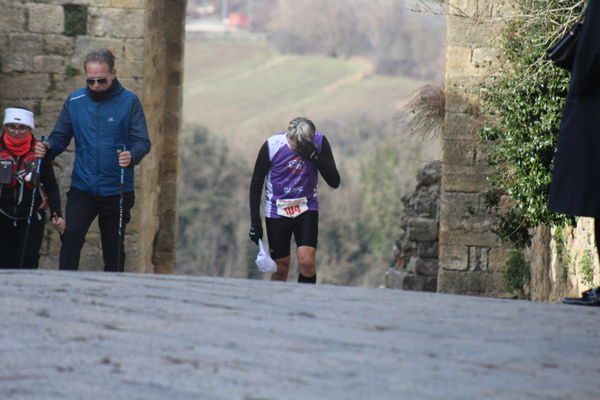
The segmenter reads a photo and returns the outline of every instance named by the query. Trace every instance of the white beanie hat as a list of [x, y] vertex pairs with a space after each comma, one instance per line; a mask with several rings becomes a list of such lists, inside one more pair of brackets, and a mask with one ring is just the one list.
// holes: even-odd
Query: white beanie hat
[[34, 120], [34, 116], [33, 112], [20, 108], [5, 108], [5, 114], [3, 123], [4, 125], [12, 123], [16, 123], [26, 125], [33, 129], [35, 127]]

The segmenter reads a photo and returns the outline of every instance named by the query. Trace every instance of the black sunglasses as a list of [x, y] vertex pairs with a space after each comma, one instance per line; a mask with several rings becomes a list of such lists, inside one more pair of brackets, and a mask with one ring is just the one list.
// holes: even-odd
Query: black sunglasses
[[101, 85], [107, 83], [107, 78], [87, 78], [86, 81], [89, 86], [94, 85], [96, 82]]

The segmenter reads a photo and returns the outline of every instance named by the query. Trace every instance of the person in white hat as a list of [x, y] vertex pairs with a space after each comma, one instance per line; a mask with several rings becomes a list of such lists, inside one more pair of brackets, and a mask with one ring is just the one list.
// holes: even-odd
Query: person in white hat
[[32, 132], [35, 127], [33, 112], [23, 108], [6, 108], [4, 114], [3, 127], [0, 139], [0, 268], [38, 268], [39, 260], [39, 252], [43, 238], [46, 213], [49, 209], [54, 227], [60, 232], [65, 229], [65, 222], [61, 215], [60, 194], [50, 159], [42, 159], [38, 176], [34, 147], [37, 141]]

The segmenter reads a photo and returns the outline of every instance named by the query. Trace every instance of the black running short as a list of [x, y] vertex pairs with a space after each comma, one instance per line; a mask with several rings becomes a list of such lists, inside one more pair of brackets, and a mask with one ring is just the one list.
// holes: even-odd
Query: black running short
[[309, 210], [294, 218], [265, 218], [271, 258], [278, 259], [286, 257], [290, 255], [290, 245], [292, 233], [294, 236], [296, 246], [308, 246], [317, 248], [318, 234], [318, 211], [311, 211]]

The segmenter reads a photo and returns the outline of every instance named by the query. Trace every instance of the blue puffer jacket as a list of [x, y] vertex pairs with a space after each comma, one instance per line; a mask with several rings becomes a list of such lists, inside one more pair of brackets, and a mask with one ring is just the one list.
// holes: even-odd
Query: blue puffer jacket
[[65, 102], [48, 141], [51, 147], [51, 153], [54, 158], [63, 152], [74, 136], [75, 140], [75, 159], [72, 174], [71, 186], [96, 196], [111, 196], [120, 194], [120, 170], [117, 151], [124, 144], [126, 149], [132, 153], [132, 164], [125, 169], [125, 192], [133, 191], [134, 174], [133, 169], [149, 151], [151, 146], [148, 135], [145, 117], [141, 103], [135, 94], [127, 90], [115, 79], [110, 97], [96, 102], [89, 96], [87, 87], [73, 92]]

